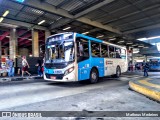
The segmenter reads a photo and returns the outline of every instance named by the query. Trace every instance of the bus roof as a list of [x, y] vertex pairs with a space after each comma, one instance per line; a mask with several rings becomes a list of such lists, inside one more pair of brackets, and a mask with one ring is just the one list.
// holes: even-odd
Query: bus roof
[[74, 33], [77, 35], [75, 36], [81, 37], [94, 41], [101, 43], [103, 43], [117, 47], [125, 49], [127, 48], [124, 46], [122, 46], [111, 43], [101, 40], [97, 38], [95, 38], [82, 34], [77, 33], [73, 32], [62, 32], [64, 33], [59, 33], [52, 35], [48, 37], [47, 38], [47, 39], [54, 36], [62, 34], [74, 34]]

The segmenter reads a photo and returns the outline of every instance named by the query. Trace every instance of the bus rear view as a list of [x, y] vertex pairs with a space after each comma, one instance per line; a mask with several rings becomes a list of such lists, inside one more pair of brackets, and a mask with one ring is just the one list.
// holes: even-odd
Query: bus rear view
[[75, 81], [75, 71], [74, 64], [75, 58], [74, 41], [74, 33], [66, 33], [62, 34], [57, 34], [48, 38], [47, 37], [46, 46], [45, 58], [44, 71], [44, 78], [45, 80], [58, 81]]

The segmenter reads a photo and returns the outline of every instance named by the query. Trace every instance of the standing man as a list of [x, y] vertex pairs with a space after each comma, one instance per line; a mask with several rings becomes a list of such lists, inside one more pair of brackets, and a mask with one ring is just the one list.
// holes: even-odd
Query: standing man
[[8, 75], [9, 77], [13, 77], [14, 75], [14, 67], [13, 60], [9, 58], [7, 58], [6, 65], [7, 63], [8, 71]]
[[144, 62], [143, 63], [144, 75], [144, 76], [148, 76], [149, 64]]

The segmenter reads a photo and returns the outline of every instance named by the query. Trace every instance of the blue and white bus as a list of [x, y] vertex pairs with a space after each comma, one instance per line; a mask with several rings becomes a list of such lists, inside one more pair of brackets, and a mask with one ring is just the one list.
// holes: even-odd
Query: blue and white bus
[[150, 58], [149, 61], [149, 71], [160, 71], [160, 58], [158, 57], [156, 58], [155, 56], [154, 58]]
[[127, 53], [126, 48], [121, 46], [109, 43], [96, 38], [90, 37], [83, 34], [68, 32], [66, 33], [62, 33], [53, 35], [47, 38], [46, 43], [45, 55], [44, 72], [44, 78], [45, 80], [54, 81], [61, 81], [65, 82], [70, 81], [79, 81], [88, 80], [92, 83], [96, 83], [98, 81], [99, 77], [102, 77], [110, 75], [114, 75], [118, 77], [122, 74], [120, 73], [126, 72], [128, 67], [127, 57]]

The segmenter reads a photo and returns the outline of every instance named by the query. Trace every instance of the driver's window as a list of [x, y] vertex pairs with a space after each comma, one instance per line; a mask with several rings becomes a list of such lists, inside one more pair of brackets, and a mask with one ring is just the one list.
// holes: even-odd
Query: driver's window
[[76, 40], [77, 52], [77, 56], [78, 62], [85, 60], [89, 58], [89, 44], [88, 40], [87, 40], [83, 38], [78, 37]]

